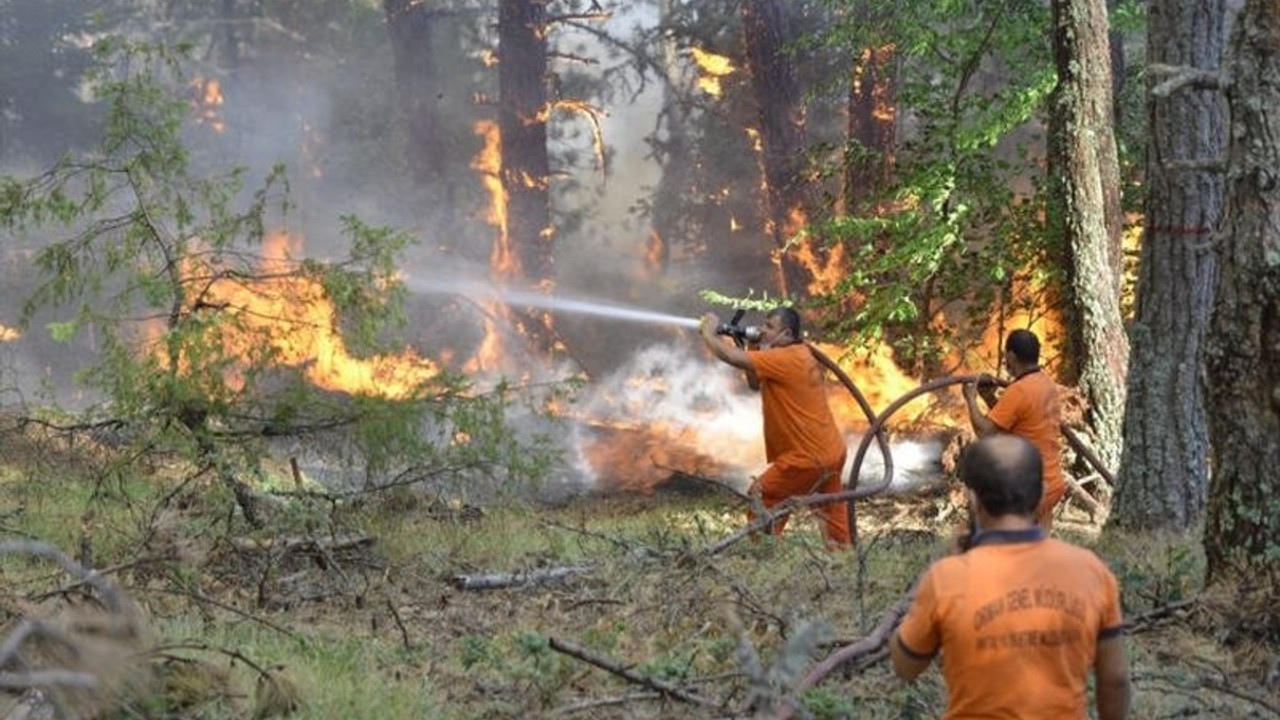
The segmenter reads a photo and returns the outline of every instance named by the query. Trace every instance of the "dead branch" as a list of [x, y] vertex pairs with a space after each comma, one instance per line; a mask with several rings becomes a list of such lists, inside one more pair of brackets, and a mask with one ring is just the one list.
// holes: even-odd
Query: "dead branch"
[[594, 569], [594, 565], [578, 565], [508, 573], [495, 573], [476, 575], [456, 575], [451, 578], [451, 583], [459, 590], [480, 590], [495, 589], [532, 584], [539, 584], [567, 578], [573, 575], [587, 573]]
[[[833, 672], [859, 658], [879, 651], [884, 647], [910, 605], [916, 589], [917, 581], [906, 594], [885, 611], [874, 630], [867, 636], [842, 648], [814, 666], [792, 690], [793, 698], [817, 685]], [[781, 704], [774, 716], [775, 720], [787, 720], [792, 717], [798, 705], [798, 701], [788, 701]]]
[[1105, 515], [1105, 511], [1101, 504], [1085, 490], [1080, 481], [1078, 481], [1065, 471], [1062, 475], [1064, 482], [1073, 497], [1085, 505], [1090, 515], [1090, 520], [1095, 520], [1099, 517]]
[[646, 691], [640, 691], [617, 697], [587, 700], [563, 706], [552, 711], [551, 716], [565, 716], [588, 710], [593, 710], [599, 708], [623, 705], [636, 701], [659, 699], [665, 697], [662, 693]]
[[611, 17], [613, 13], [601, 10], [597, 11], [582, 13], [568, 13], [564, 14], [547, 16], [545, 23], [548, 25], [573, 21], [593, 21], [602, 22], [606, 21]]
[[597, 656], [583, 648], [549, 637], [549, 644], [552, 649], [607, 671], [632, 683], [647, 687], [664, 695], [681, 701], [706, 707], [719, 708], [721, 704], [696, 694], [688, 692], [668, 683], [634, 672], [604, 658]]
[[278, 552], [282, 554], [303, 550], [311, 550], [325, 553], [370, 545], [374, 543], [377, 538], [367, 535], [358, 535], [354, 536], [326, 538], [308, 537], [242, 538], [230, 538], [230, 544], [239, 552]]
[[1084, 440], [1072, 428], [1064, 424], [1059, 428], [1072, 448], [1092, 466], [1107, 482], [1110, 486], [1115, 487], [1116, 483], [1114, 475], [1106, 467]]
[[1221, 71], [1203, 69], [1190, 66], [1174, 66], [1158, 63], [1147, 65], [1146, 71], [1153, 76], [1164, 76], [1168, 78], [1152, 89], [1151, 94], [1158, 98], [1165, 98], [1178, 91], [1185, 89], [1225, 91], [1230, 83]]
[[298, 639], [298, 635], [293, 631], [247, 612], [227, 603], [222, 602], [209, 597], [197, 591], [192, 590], [168, 588], [147, 588], [145, 592], [157, 592], [172, 595], [186, 597], [200, 604], [207, 604], [227, 611], [275, 631], [292, 639]]
[[1142, 632], [1155, 626], [1156, 622], [1167, 617], [1177, 611], [1195, 605], [1200, 599], [1195, 597], [1166, 604], [1134, 617], [1125, 623], [1125, 633], [1132, 634]]
[[832, 503], [852, 501], [869, 497], [881, 491], [882, 487], [847, 490], [836, 493], [795, 496], [771, 508], [765, 509], [757, 515], [756, 519], [725, 538], [704, 548], [701, 552], [707, 555], [714, 555], [752, 534], [768, 528], [777, 520], [803, 507], [817, 507]]

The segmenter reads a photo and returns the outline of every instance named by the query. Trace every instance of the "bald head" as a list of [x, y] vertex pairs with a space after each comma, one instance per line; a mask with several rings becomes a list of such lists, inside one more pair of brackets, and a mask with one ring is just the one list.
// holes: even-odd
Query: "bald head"
[[1041, 499], [1043, 470], [1040, 453], [1030, 442], [1016, 435], [998, 434], [981, 438], [967, 448], [961, 457], [960, 476], [965, 485], [974, 491], [986, 512], [995, 517], [1006, 515], [1033, 515]]

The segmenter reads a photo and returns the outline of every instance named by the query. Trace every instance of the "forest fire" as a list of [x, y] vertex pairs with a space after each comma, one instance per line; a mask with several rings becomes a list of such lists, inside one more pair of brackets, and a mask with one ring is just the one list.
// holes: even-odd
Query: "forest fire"
[[275, 364], [303, 369], [306, 379], [321, 388], [343, 393], [401, 399], [412, 397], [439, 372], [435, 364], [408, 348], [401, 355], [358, 358], [351, 355], [339, 329], [335, 308], [318, 280], [293, 274], [293, 258], [301, 247], [301, 239], [284, 233], [276, 233], [265, 239], [260, 278], [242, 279], [226, 275], [217, 276], [216, 270], [189, 260], [183, 272], [188, 276], [216, 276], [200, 301], [236, 319], [220, 328], [217, 338], [229, 355], [241, 357], [261, 357], [265, 351]]
[[225, 100], [223, 95], [220, 81], [216, 79], [195, 78], [191, 81], [190, 86], [196, 96], [192, 101], [196, 123], [208, 126], [217, 133], [222, 133], [225, 129], [225, 122], [221, 119], [220, 110]]
[[698, 88], [712, 97], [721, 98], [723, 91], [720, 79], [735, 72], [736, 68], [728, 57], [712, 53], [693, 47], [690, 54], [701, 73], [697, 81]]
[[[517, 277], [521, 274], [519, 259], [511, 247], [508, 218], [508, 195], [502, 182], [501, 137], [500, 129], [495, 121], [483, 120], [476, 124], [475, 131], [484, 141], [483, 147], [471, 162], [471, 168], [479, 174], [482, 183], [490, 198], [486, 220], [496, 231], [490, 255], [490, 273], [494, 280], [501, 283]], [[504, 321], [510, 326], [512, 318], [506, 305], [493, 300], [486, 300], [483, 305], [486, 315], [484, 322], [484, 337], [476, 352], [463, 366], [464, 372], [475, 373], [500, 369], [504, 354], [502, 332], [498, 325], [499, 321]]]

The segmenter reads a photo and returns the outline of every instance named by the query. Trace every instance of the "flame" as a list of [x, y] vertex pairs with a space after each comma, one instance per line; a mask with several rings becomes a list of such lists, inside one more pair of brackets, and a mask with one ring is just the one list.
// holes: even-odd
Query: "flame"
[[508, 228], [508, 195], [501, 181], [502, 155], [500, 128], [491, 120], [480, 120], [475, 127], [476, 133], [484, 139], [484, 145], [469, 167], [478, 171], [482, 182], [491, 197], [486, 220], [498, 230], [490, 258], [491, 269], [498, 278], [517, 277], [520, 273], [519, 262], [511, 247]]
[[191, 101], [195, 112], [195, 120], [197, 124], [206, 125], [218, 133], [222, 133], [225, 129], [225, 124], [219, 114], [219, 110], [225, 101], [219, 80], [196, 77], [189, 84], [197, 97]]
[[21, 332], [15, 329], [0, 323], [0, 342], [8, 342], [18, 340], [21, 336]]
[[[508, 217], [509, 197], [501, 179], [502, 163], [502, 149], [500, 128], [495, 121], [485, 119], [477, 122], [475, 132], [484, 139], [484, 145], [469, 166], [478, 172], [482, 183], [491, 198], [485, 220], [497, 230], [490, 255], [490, 272], [493, 278], [500, 282], [518, 277], [521, 273], [519, 259], [511, 245], [509, 233]], [[504, 342], [498, 319], [510, 319], [509, 310], [504, 304], [495, 300], [487, 300], [482, 304], [487, 315], [483, 323], [484, 336], [475, 353], [463, 366], [464, 372], [477, 373], [498, 368], [504, 356]]]
[[[184, 264], [184, 273], [191, 277], [214, 277], [200, 302], [235, 318], [240, 325], [225, 324], [218, 329], [218, 339], [229, 356], [260, 357], [269, 349], [273, 361], [285, 366], [303, 368], [306, 379], [324, 389], [352, 394], [400, 399], [414, 396], [439, 372], [434, 363], [408, 348], [398, 356], [352, 357], [338, 328], [337, 312], [321, 284], [314, 279], [295, 275], [292, 257], [302, 248], [301, 238], [281, 232], [265, 237], [260, 265], [261, 277], [247, 279], [219, 273], [219, 269], [190, 258]], [[238, 380], [229, 378], [234, 387]]]
[[479, 53], [479, 57], [482, 63], [485, 67], [493, 67], [499, 64], [499, 56], [497, 52], [491, 49], [484, 49]]
[[[919, 381], [906, 373], [898, 366], [889, 347], [883, 344], [849, 355], [843, 347], [825, 343], [813, 343], [819, 350], [836, 362], [862, 393], [874, 412], [881, 412], [891, 403], [920, 385]], [[847, 431], [860, 430], [868, 425], [866, 415], [846, 389], [837, 380], [829, 379], [828, 384], [829, 403], [838, 424]], [[893, 416], [892, 425], [915, 422], [928, 410], [930, 399], [924, 397], [914, 400]]]
[[697, 82], [699, 89], [711, 96], [718, 98], [722, 96], [721, 78], [731, 74], [737, 70], [728, 57], [711, 53], [695, 47], [691, 49], [691, 55], [700, 72]]
[[549, 120], [551, 111], [557, 109], [579, 114], [587, 118], [592, 127], [593, 145], [593, 151], [599, 167], [604, 170], [606, 161], [605, 150], [601, 120], [601, 116], [605, 114], [602, 110], [582, 100], [566, 99], [559, 99], [548, 103], [539, 113], [525, 121], [529, 124], [538, 123], [544, 123]]
[[653, 276], [661, 273], [666, 264], [668, 250], [664, 240], [656, 229], [651, 228], [645, 250], [645, 266], [648, 273]]
[[[890, 43], [876, 48], [865, 48], [860, 55], [860, 60], [853, 76], [853, 94], [859, 94], [867, 69], [874, 64], [881, 68], [889, 66], [896, 51], [896, 44]], [[888, 95], [893, 85], [889, 82], [883, 82], [872, 88], [873, 105], [872, 116], [875, 120], [885, 123], [894, 122], [897, 116], [897, 107]]]
[[823, 261], [813, 244], [814, 238], [804, 233], [807, 218], [802, 208], [793, 208], [789, 213], [787, 222], [784, 228], [785, 237], [790, 238], [789, 248], [801, 266], [805, 268], [811, 278], [807, 288], [812, 295], [826, 294], [834, 291], [845, 274], [844, 249], [843, 244], [836, 244], [830, 251], [827, 258]]
[[1065, 321], [1060, 310], [1054, 306], [1045, 290], [1024, 278], [1018, 277], [1012, 283], [1011, 295], [1019, 301], [1014, 307], [1005, 306], [996, 308], [984, 329], [976, 357], [971, 353], [964, 358], [966, 366], [994, 370], [1003, 369], [1003, 341], [1010, 331], [1017, 329], [1029, 329], [1041, 340], [1041, 365], [1047, 367], [1052, 365], [1061, 354], [1064, 340], [1067, 336]]

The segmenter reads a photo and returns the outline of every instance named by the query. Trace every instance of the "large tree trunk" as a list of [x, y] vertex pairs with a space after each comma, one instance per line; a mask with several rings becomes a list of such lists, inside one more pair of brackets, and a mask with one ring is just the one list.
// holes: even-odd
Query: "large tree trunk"
[[848, 146], [845, 163], [844, 202], [846, 214], [858, 214], [866, 210], [864, 206], [867, 200], [882, 189], [889, 180], [893, 166], [897, 119], [897, 97], [896, 53], [893, 45], [887, 44], [880, 47], [867, 48], [854, 66], [848, 100]]
[[499, 22], [499, 78], [500, 94], [499, 121], [502, 149], [501, 180], [508, 199], [508, 224], [511, 247], [515, 249], [524, 279], [536, 285], [553, 279], [554, 231], [550, 223], [549, 162], [547, 144], [548, 93], [547, 84], [546, 0], [501, 0]]
[[[1177, 165], [1221, 159], [1225, 149], [1226, 105], [1221, 93], [1210, 89], [1175, 93], [1167, 98], [1148, 94], [1148, 135], [1146, 181], [1146, 231], [1142, 249], [1136, 313], [1131, 332], [1131, 349], [1124, 433], [1124, 454], [1118, 478], [1114, 520], [1130, 527], [1191, 529], [1203, 511], [1208, 479], [1208, 436], [1200, 374], [1203, 364], [1202, 343], [1211, 311], [1216, 268], [1211, 239], [1221, 212], [1224, 177], [1220, 170]], [[1149, 9], [1147, 66], [1160, 64], [1218, 70], [1224, 42], [1225, 7], [1222, 0], [1154, 0]], [[1149, 92], [1164, 78], [1152, 76], [1148, 83]]]
[[[444, 143], [446, 135], [442, 128], [440, 103], [442, 94], [434, 52], [436, 45], [432, 34], [440, 13], [431, 4], [417, 0], [383, 0], [384, 10], [393, 58], [398, 102], [407, 123], [408, 135], [407, 157], [414, 181], [421, 185], [446, 189], [453, 185], [445, 181], [448, 176], [446, 164], [448, 155]], [[452, 204], [445, 202], [443, 207], [450, 208]]]
[[1053, 115], [1063, 172], [1062, 224], [1071, 261], [1070, 278], [1079, 381], [1090, 404], [1089, 419], [1100, 458], [1110, 467], [1117, 467], [1121, 450], [1128, 346], [1120, 310], [1122, 216], [1119, 199], [1119, 171], [1113, 127], [1112, 80], [1106, 11], [1104, 0], [1053, 0], [1054, 49], [1059, 78]]
[[1280, 180], [1280, 34], [1280, 4], [1275, 0], [1249, 0], [1235, 21], [1230, 44], [1230, 139], [1224, 219], [1218, 239], [1219, 271], [1211, 328], [1206, 339], [1208, 412], [1213, 473], [1204, 538], [1210, 579], [1241, 573], [1245, 577], [1270, 571], [1272, 582], [1280, 582], [1280, 383]]
[[777, 255], [779, 291], [784, 294], [804, 292], [812, 276], [794, 251], [783, 251], [788, 242], [799, 229], [796, 221], [808, 210], [801, 174], [804, 162], [804, 122], [800, 91], [786, 46], [795, 38], [792, 0], [745, 0], [742, 4], [746, 58], [757, 105], [763, 169], [766, 183], [769, 224]]

